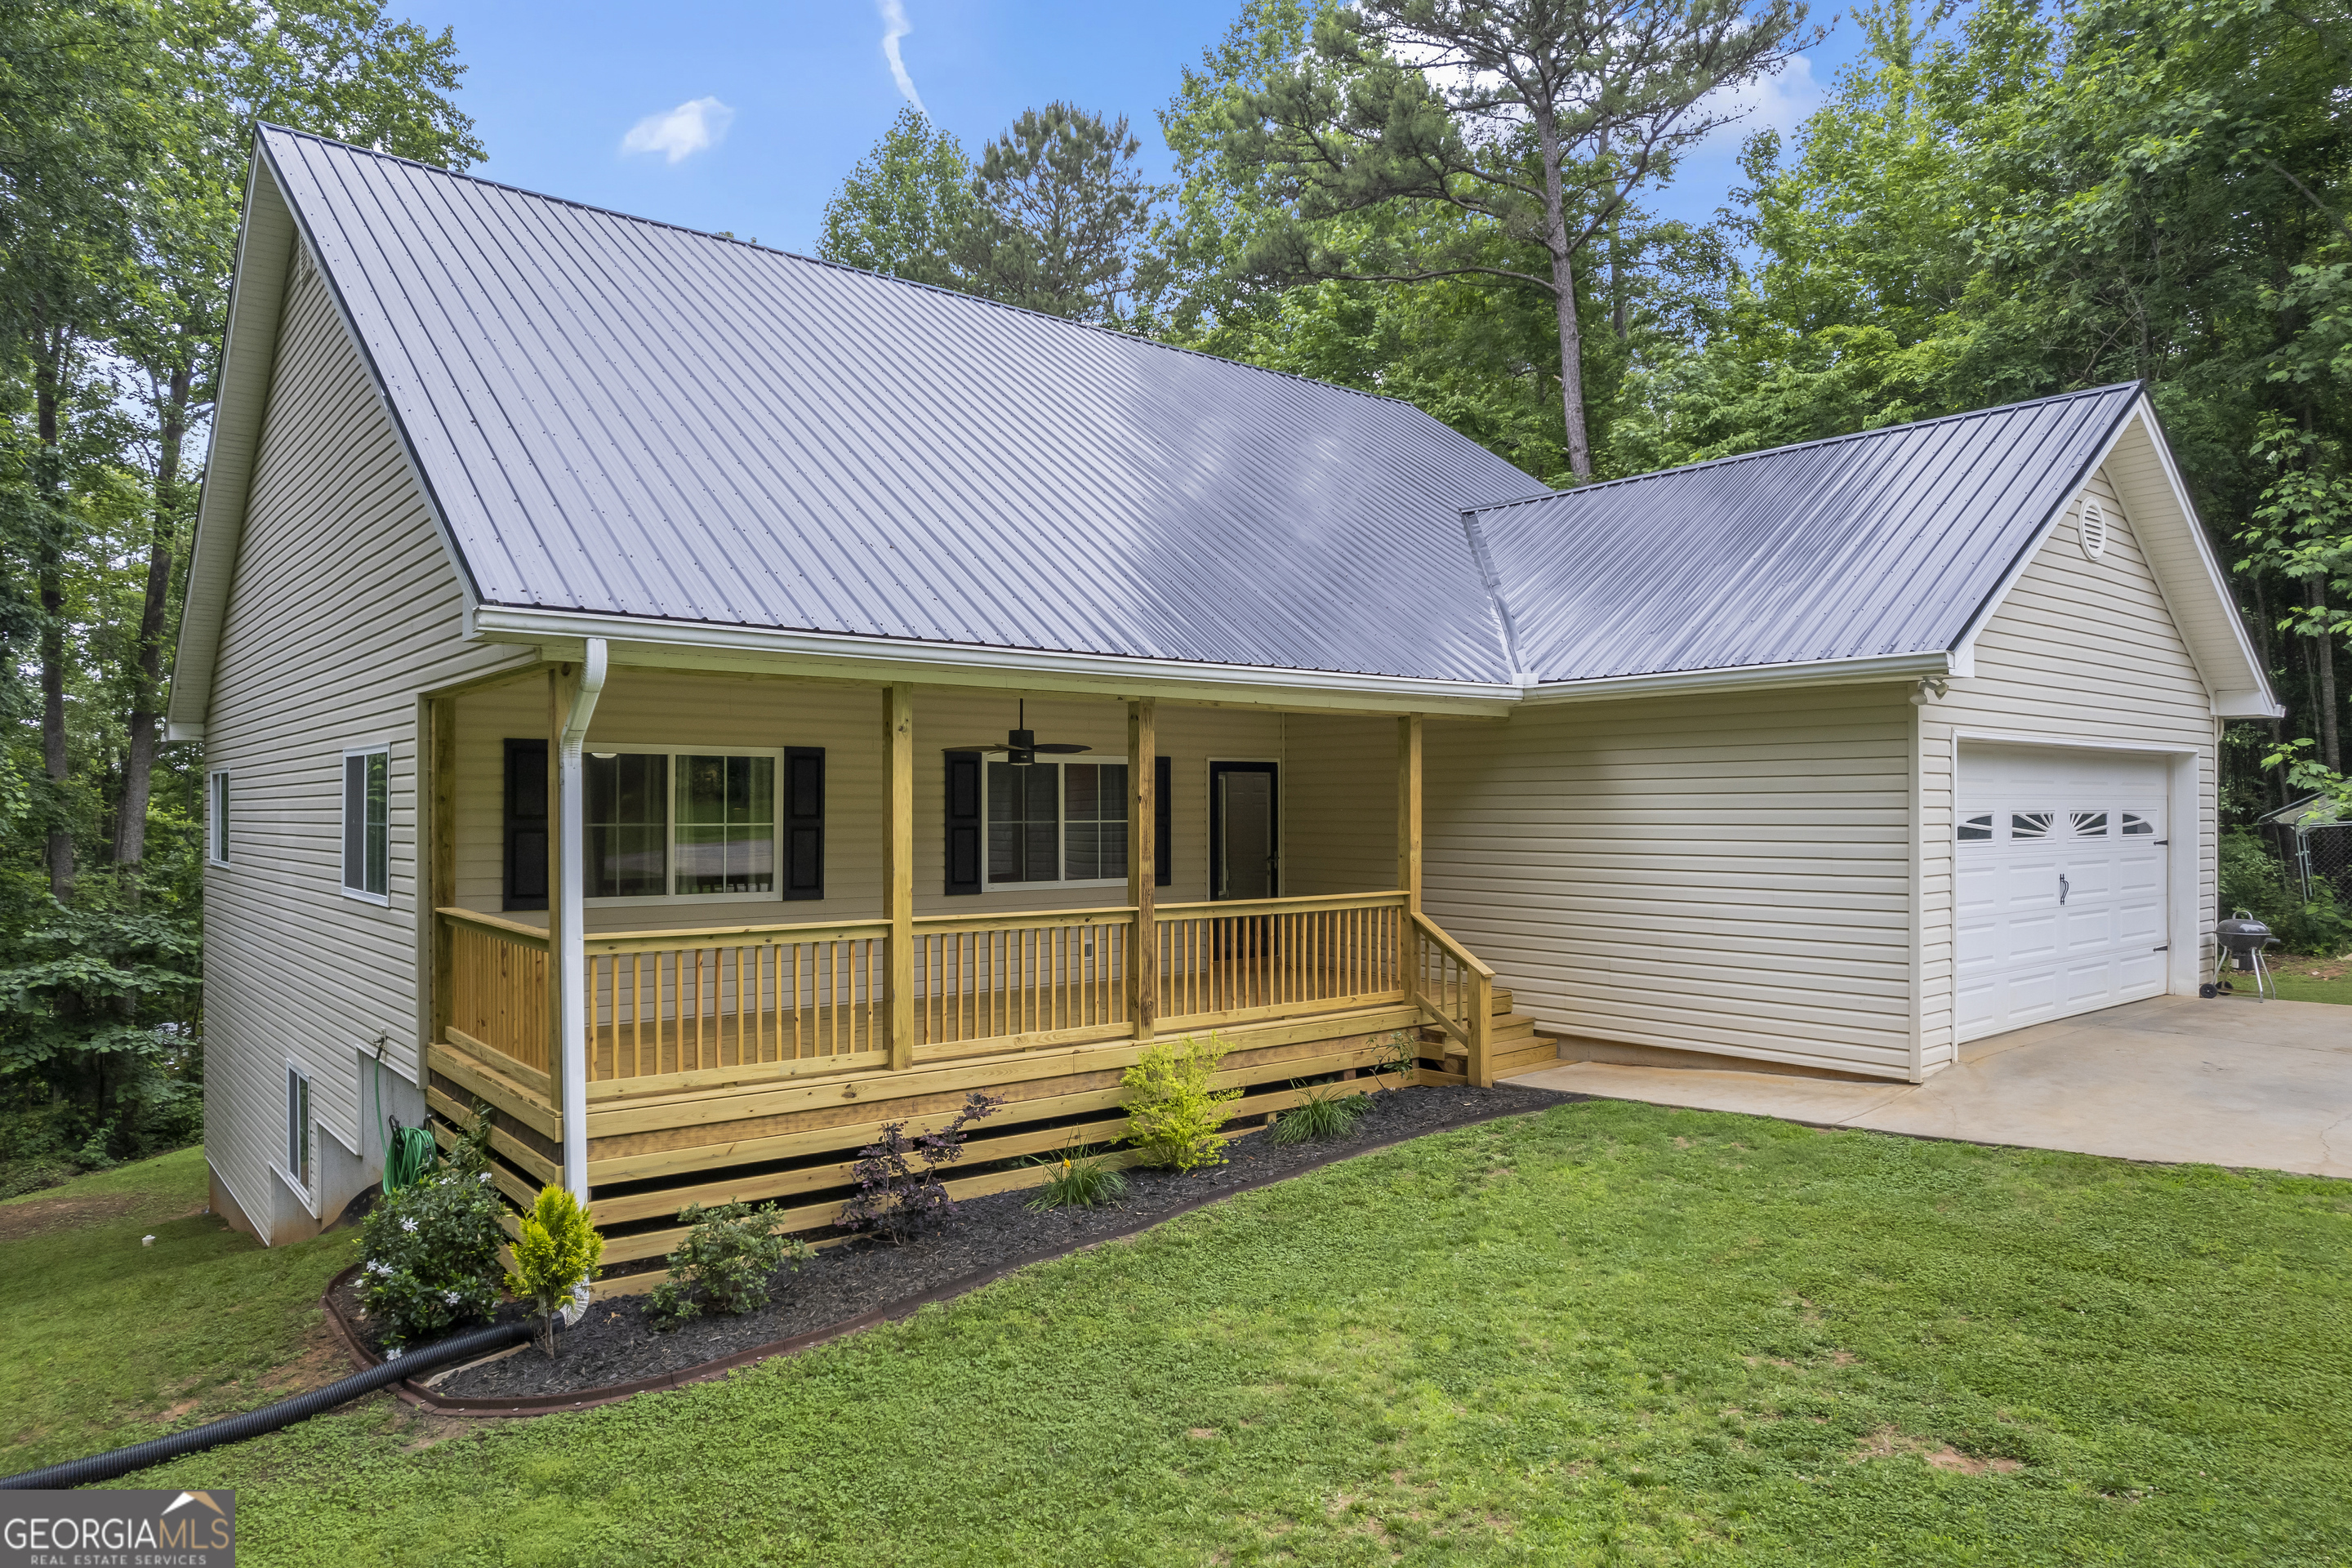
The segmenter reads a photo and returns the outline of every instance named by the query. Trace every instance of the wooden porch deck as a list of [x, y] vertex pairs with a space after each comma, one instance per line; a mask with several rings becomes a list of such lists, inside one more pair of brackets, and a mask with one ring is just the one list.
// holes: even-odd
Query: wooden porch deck
[[[1137, 910], [1113, 910], [915, 921], [914, 1044], [893, 1066], [886, 942], [880, 921], [589, 937], [584, 1140], [592, 1196], [613, 1264], [657, 1256], [676, 1245], [684, 1204], [796, 1199], [786, 1223], [808, 1230], [828, 1226], [846, 1194], [855, 1153], [894, 1121], [920, 1131], [945, 1123], [975, 1089], [1006, 1102], [974, 1131], [954, 1190], [971, 1195], [1035, 1181], [1037, 1168], [1011, 1163], [1067, 1144], [1109, 1142], [1125, 1130], [1119, 1076], [1144, 1050], [1129, 959]], [[1153, 1036], [1218, 1034], [1231, 1048], [1221, 1081], [1244, 1090], [1237, 1122], [1295, 1104], [1294, 1080], [1348, 1079], [1402, 1059], [1420, 1081], [1486, 1081], [1549, 1052], [1476, 962], [1391, 892], [1162, 909], [1154, 913]], [[562, 1115], [544, 1020], [551, 1016], [545, 933], [470, 911], [449, 910], [454, 1006], [430, 1058], [429, 1101], [442, 1120], [466, 1126], [476, 1100], [491, 1107], [499, 1184], [520, 1204], [561, 1176]]]

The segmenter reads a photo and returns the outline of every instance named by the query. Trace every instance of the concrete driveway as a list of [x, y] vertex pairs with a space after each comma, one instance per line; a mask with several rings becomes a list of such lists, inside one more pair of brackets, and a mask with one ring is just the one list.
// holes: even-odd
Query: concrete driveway
[[1809, 1122], [2172, 1163], [2190, 1162], [2352, 1178], [2352, 1008], [2321, 1004], [2165, 996], [1991, 1037], [1962, 1047], [1961, 1061], [1918, 1086], [1791, 1077], [1759, 1071], [1696, 1069], [1585, 1062], [1538, 1068], [1509, 1081], [1613, 1098], [1779, 1117]]

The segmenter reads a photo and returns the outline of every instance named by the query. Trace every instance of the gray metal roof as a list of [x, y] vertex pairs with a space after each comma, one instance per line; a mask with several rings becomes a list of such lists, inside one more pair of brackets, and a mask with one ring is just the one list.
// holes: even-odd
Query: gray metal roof
[[723, 238], [580, 205], [268, 126], [259, 150], [371, 358], [481, 603], [725, 626], [1445, 681], [1507, 682], [1530, 669], [1545, 683], [1943, 651], [1964, 637], [2133, 406], [2137, 387], [2110, 387], [1541, 495], [1528, 476], [1408, 405]]
[[379, 374], [483, 603], [973, 645], [1469, 681], [1509, 679], [1498, 623], [1460, 528], [1460, 510], [1539, 489], [1527, 475], [1411, 405], [726, 239], [574, 205], [275, 128], [263, 129], [260, 148]]
[[1956, 647], [2084, 479], [2140, 395], [2134, 383], [1696, 464], [1481, 511], [1469, 521], [1507, 615], [1519, 664], [1545, 683], [1942, 651]]

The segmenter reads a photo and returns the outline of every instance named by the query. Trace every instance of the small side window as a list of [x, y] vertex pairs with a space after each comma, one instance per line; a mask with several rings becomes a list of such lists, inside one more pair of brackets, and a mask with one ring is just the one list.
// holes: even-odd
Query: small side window
[[389, 754], [387, 747], [349, 751], [344, 755], [343, 798], [343, 887], [347, 895], [388, 903], [388, 793]]
[[287, 1068], [286, 1173], [307, 1193], [311, 1186], [310, 1125], [310, 1083], [308, 1078], [290, 1063]]
[[209, 858], [214, 864], [227, 865], [230, 859], [229, 808], [231, 773], [227, 770], [215, 770], [209, 776], [209, 817], [208, 831]]
[[1992, 813], [1981, 813], [1963, 818], [1958, 825], [1958, 838], [1964, 842], [1990, 840], [1994, 836]]

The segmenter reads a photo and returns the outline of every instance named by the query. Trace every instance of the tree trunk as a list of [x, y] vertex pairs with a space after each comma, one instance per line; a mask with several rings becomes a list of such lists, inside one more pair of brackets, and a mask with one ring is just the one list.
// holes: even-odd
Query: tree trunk
[[128, 721], [127, 751], [115, 838], [116, 864], [134, 867], [142, 862], [158, 727], [163, 633], [176, 522], [177, 486], [186, 427], [186, 410], [194, 367], [184, 362], [173, 367], [160, 410], [159, 444], [149, 560], [138, 638], [132, 654], [132, 700]]
[[1549, 254], [1560, 351], [1565, 437], [1572, 475], [1580, 484], [1591, 477], [1580, 360], [1580, 334], [1575, 294], [1573, 259], [1569, 248], [1564, 195], [1559, 172], [1560, 151], [1556, 125], [1549, 115], [1538, 110], [1537, 124], [1544, 163], [1546, 188], [1546, 246]]
[[[2317, 731], [2321, 762], [2331, 771], [2342, 772], [2342, 761], [2338, 728], [2338, 706], [2334, 654], [2334, 638], [2324, 631], [2311, 641], [2315, 679], [2314, 702], [2317, 711]], [[2325, 579], [2315, 575], [2306, 580], [2306, 604], [2315, 614], [2326, 608]]]
[[38, 644], [42, 706], [41, 727], [45, 770], [52, 786], [46, 856], [51, 893], [61, 900], [70, 895], [75, 875], [73, 837], [63, 817], [64, 789], [69, 775], [64, 703], [65, 663], [63, 609], [63, 562], [59, 536], [60, 471], [62, 461], [59, 441], [64, 358], [70, 336], [65, 328], [46, 328], [39, 333], [35, 387], [39, 472], [36, 493], [42, 512], [37, 524], [36, 575], [41, 618]]

